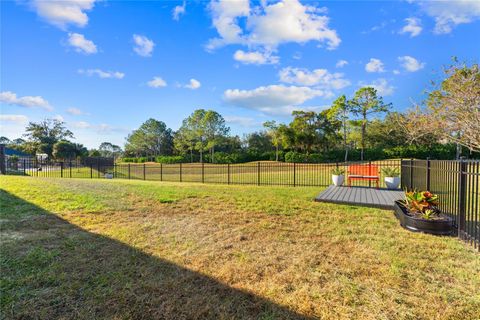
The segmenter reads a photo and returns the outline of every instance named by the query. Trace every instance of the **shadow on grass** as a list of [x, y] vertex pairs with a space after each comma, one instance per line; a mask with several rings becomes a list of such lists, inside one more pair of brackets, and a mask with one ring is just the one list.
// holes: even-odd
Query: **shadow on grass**
[[52, 319], [56, 318], [95, 319], [101, 318], [128, 319], [308, 319], [303, 316], [256, 295], [230, 287], [215, 280], [172, 263], [149, 255], [118, 241], [86, 231], [33, 204], [0, 189], [2, 230], [1, 259], [1, 318], [24, 319]]

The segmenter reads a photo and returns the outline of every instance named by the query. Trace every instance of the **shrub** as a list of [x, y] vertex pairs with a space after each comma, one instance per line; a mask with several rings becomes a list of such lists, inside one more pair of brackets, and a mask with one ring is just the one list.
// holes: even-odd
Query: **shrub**
[[331, 170], [331, 174], [334, 175], [343, 175], [345, 172], [345, 170], [341, 168], [335, 168]]
[[381, 170], [384, 176], [389, 177], [399, 177], [400, 175], [400, 169], [397, 167], [384, 167], [386, 168], [382, 168], [382, 170]]
[[186, 157], [184, 156], [159, 156], [155, 158], [155, 162], [160, 163], [168, 164], [181, 163], [187, 162]]
[[437, 203], [438, 196], [428, 191], [413, 191], [405, 193], [405, 205], [409, 212], [415, 215], [419, 215], [426, 219], [430, 219], [439, 214], [440, 212], [438, 208], [438, 201]]

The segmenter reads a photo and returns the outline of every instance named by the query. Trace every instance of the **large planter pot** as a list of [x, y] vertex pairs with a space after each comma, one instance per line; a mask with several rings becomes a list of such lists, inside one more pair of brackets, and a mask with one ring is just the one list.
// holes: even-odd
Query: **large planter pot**
[[384, 181], [388, 189], [398, 189], [400, 185], [400, 177], [386, 177], [385, 176]]
[[394, 211], [395, 215], [400, 222], [401, 226], [410, 231], [417, 232], [422, 232], [437, 235], [451, 235], [454, 230], [453, 226], [454, 222], [452, 218], [448, 216], [441, 214], [441, 219], [426, 219], [414, 216], [408, 213], [407, 209], [403, 205], [403, 200], [396, 200], [394, 206]]
[[344, 175], [332, 175], [332, 181], [335, 186], [342, 186], [344, 182]]

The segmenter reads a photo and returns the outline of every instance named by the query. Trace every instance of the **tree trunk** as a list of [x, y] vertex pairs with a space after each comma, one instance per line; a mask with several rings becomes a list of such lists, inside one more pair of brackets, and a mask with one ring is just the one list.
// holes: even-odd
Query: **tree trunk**
[[279, 150], [278, 145], [274, 146], [276, 147], [276, 161], [278, 162], [279, 161], [278, 158], [278, 150], [279, 152], [278, 148]]
[[203, 163], [203, 151], [204, 150], [200, 149], [200, 163]]
[[363, 119], [361, 131], [361, 161], [365, 160], [364, 159], [364, 154], [365, 142], [366, 124], [366, 114], [364, 114], [363, 117]]
[[214, 146], [212, 146], [212, 150], [211, 148], [212, 152], [211, 156], [212, 160], [212, 163], [216, 163], [214, 161]]

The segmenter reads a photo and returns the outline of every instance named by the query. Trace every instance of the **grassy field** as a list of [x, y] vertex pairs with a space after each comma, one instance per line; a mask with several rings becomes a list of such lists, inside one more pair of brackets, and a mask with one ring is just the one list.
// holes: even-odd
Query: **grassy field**
[[[25, 173], [29, 175], [43, 177], [86, 178], [104, 178], [104, 172], [112, 172], [116, 178], [158, 181], [220, 183], [229, 184], [276, 185], [319, 186], [326, 186], [331, 184], [331, 170], [337, 167], [335, 163], [308, 164], [296, 163], [297, 164], [269, 161], [236, 164], [203, 164], [197, 163], [175, 164], [160, 164], [156, 163], [140, 164], [133, 163], [129, 164], [123, 163], [114, 166], [97, 168], [96, 166], [88, 167], [77, 167], [69, 168], [66, 164], [63, 169], [59, 166], [43, 166], [41, 171], [37, 172], [36, 169], [28, 169]], [[398, 167], [401, 162], [397, 159], [371, 162], [380, 168], [385, 167]], [[370, 182], [355, 180], [352, 184], [368, 186]], [[384, 187], [384, 174], [379, 169], [380, 185]], [[342, 169], [347, 170], [348, 166], [339, 165]]]
[[62, 179], [0, 176], [1, 264], [1, 319], [99, 319], [458, 319], [480, 319], [480, 255], [457, 239], [410, 233], [401, 229], [390, 211], [312, 202], [313, 198], [322, 188], [291, 188], [116, 180]]

